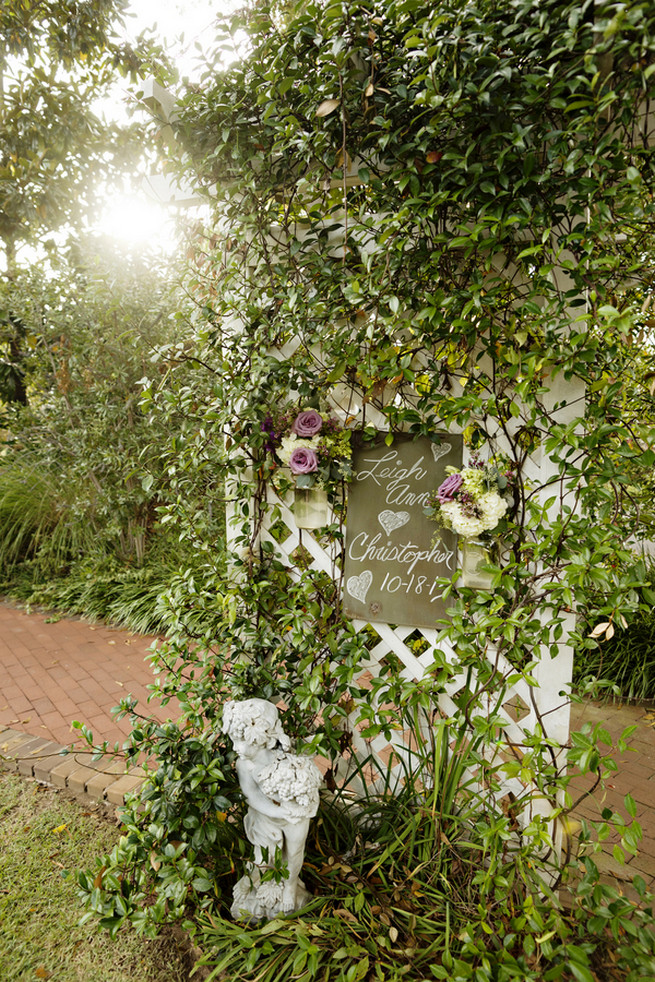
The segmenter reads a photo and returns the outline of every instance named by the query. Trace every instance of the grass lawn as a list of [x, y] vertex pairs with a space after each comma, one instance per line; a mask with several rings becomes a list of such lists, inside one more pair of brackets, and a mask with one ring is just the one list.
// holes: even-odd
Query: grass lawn
[[76, 895], [76, 869], [92, 864], [96, 855], [109, 850], [118, 837], [118, 828], [91, 805], [85, 807], [65, 794], [0, 770], [0, 979], [4, 982], [24, 982], [50, 979], [57, 982], [186, 982], [188, 975], [184, 957], [170, 937], [145, 941], [127, 929], [114, 942], [92, 922], [80, 927], [78, 921], [83, 912]]

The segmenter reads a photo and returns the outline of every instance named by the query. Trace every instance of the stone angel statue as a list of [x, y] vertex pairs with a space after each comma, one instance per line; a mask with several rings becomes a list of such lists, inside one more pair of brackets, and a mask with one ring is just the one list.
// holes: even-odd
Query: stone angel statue
[[[310, 820], [317, 813], [322, 776], [312, 760], [289, 752], [290, 742], [279, 721], [277, 708], [270, 702], [259, 698], [240, 701], [228, 701], [223, 707], [223, 732], [229, 736], [237, 755], [236, 769], [241, 789], [248, 804], [244, 825], [246, 836], [254, 847], [254, 863], [250, 864], [250, 871], [235, 885], [231, 913], [234, 919], [254, 920], [273, 917], [282, 912], [293, 912], [306, 904], [311, 897], [300, 878]], [[272, 879], [262, 882], [262, 871], [272, 867], [278, 848], [287, 869], [286, 877], [279, 884]]]

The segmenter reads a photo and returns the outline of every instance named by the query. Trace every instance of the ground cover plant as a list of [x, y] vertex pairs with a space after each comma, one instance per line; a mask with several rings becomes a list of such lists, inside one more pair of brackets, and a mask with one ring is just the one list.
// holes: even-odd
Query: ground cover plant
[[[165, 463], [169, 494], [160, 515], [182, 540], [192, 542], [204, 572], [180, 577], [172, 606], [178, 613], [175, 628], [154, 658], [159, 696], [183, 701], [180, 723], [158, 728], [124, 702], [135, 723], [129, 754], [148, 753], [160, 760], [140, 800], [130, 806], [120, 847], [80, 881], [91, 908], [111, 932], [129, 921], [146, 934], [189, 913], [224, 953], [211, 956], [219, 975], [230, 952], [243, 978], [294, 974], [303, 980], [324, 977], [319, 930], [345, 963], [344, 979], [378, 978], [367, 943], [391, 953], [384, 970], [413, 977], [412, 937], [434, 933], [430, 977], [461, 979], [647, 979], [653, 975], [650, 898], [643, 898], [645, 913], [599, 883], [591, 845], [586, 849], [570, 915], [535, 877], [570, 878], [576, 867], [565, 848], [569, 827], [568, 766], [603, 780], [612, 769], [603, 726], [569, 735], [557, 714], [572, 649], [593, 650], [640, 608], [643, 587], [625, 544], [638, 527], [633, 475], [655, 464], [650, 418], [626, 397], [641, 364], [653, 268], [653, 123], [648, 111], [655, 60], [655, 15], [647, 3], [398, 2], [310, 3], [293, 16], [259, 5], [228, 18], [216, 51], [233, 42], [243, 57], [184, 95], [175, 125], [186, 160], [214, 209], [212, 226], [195, 244], [188, 284], [198, 308], [185, 344], [205, 382], [203, 389], [151, 372], [141, 405], [175, 436]], [[336, 413], [364, 439], [376, 431], [390, 448], [398, 435], [427, 437], [451, 429], [485, 460], [507, 458], [514, 492], [496, 541], [490, 589], [470, 589], [455, 575], [438, 583], [447, 609], [420, 678], [392, 650], [376, 661], [380, 634], [341, 615], [341, 555], [347, 507], [333, 488], [336, 520], [314, 536], [336, 558], [330, 568], [307, 538], [287, 552], [282, 508], [269, 493], [278, 471], [269, 451], [272, 411], [291, 402], [301, 408]], [[334, 845], [333, 861], [345, 866], [343, 914], [336, 914], [317, 869], [316, 908], [327, 916], [246, 929], [223, 920], [223, 903], [247, 855], [231, 747], [220, 731], [223, 701], [252, 695], [282, 703], [283, 725], [300, 749], [324, 757], [328, 790], [372, 764], [353, 753], [354, 727], [363, 741], [422, 741], [425, 721], [472, 735], [459, 751], [487, 796], [470, 819], [463, 786], [447, 829], [435, 817], [449, 814], [435, 763], [425, 754], [407, 803], [387, 781], [381, 808], [402, 830], [416, 827], [429, 859], [424, 867], [411, 833], [398, 842], [386, 824], [377, 858]], [[640, 832], [629, 797], [623, 814], [602, 813], [598, 836], [619, 830], [618, 858], [637, 849]], [[519, 685], [531, 723], [510, 737], [505, 700]], [[204, 608], [216, 616], [211, 631], [190, 631]], [[327, 809], [315, 845], [329, 852]], [[536, 688], [552, 692], [549, 713], [540, 713]], [[216, 505], [227, 503], [228, 527], [216, 528]], [[439, 869], [454, 877], [458, 897], [448, 896]], [[409, 912], [401, 903], [418, 883]], [[200, 474], [208, 494], [194, 494]]]
[[608, 693], [623, 699], [650, 702], [655, 698], [655, 620], [652, 611], [643, 610], [629, 624], [621, 628], [608, 640], [596, 649], [586, 653], [586, 657], [578, 662], [575, 673], [576, 682], [582, 686], [590, 676], [604, 680]]
[[[250, 850], [241, 832], [244, 807], [231, 765], [234, 757], [227, 739], [205, 723], [215, 721], [221, 704], [209, 674], [203, 686], [185, 680], [182, 670], [168, 691], [181, 690], [185, 712], [178, 724], [158, 725], [134, 715], [133, 745], [156, 755], [158, 763], [140, 792], [126, 804], [120, 841], [79, 876], [79, 893], [102, 927], [117, 937], [129, 922], [140, 934], [153, 938], [167, 921], [181, 921], [202, 952], [200, 962], [214, 978], [237, 982], [393, 980], [451, 979], [610, 982], [647, 982], [655, 970], [653, 899], [635, 876], [636, 901], [599, 877], [593, 853], [612, 828], [622, 830], [621, 847], [630, 853], [638, 836], [638, 825], [606, 810], [596, 830], [584, 826], [577, 840], [568, 842], [576, 861], [564, 868], [552, 863], [558, 879], [545, 886], [532, 851], [517, 847], [514, 825], [499, 814], [489, 787], [483, 791], [473, 776], [484, 763], [482, 738], [433, 715], [428, 728], [416, 726], [423, 712], [416, 709], [403, 725], [413, 730], [415, 750], [405, 762], [401, 787], [388, 772], [377, 772], [377, 791], [344, 786], [325, 792], [308, 841], [303, 877], [314, 898], [301, 913], [258, 924], [235, 923], [229, 915], [233, 888]], [[611, 769], [609, 753], [601, 761], [603, 768]], [[627, 811], [634, 815], [634, 802], [626, 800]], [[599, 745], [588, 735], [586, 749]]]
[[92, 808], [66, 798], [64, 794], [28, 781], [0, 769], [0, 838], [2, 842], [0, 857], [0, 975], [5, 982], [17, 982], [29, 979], [55, 979], [59, 982], [86, 982], [93, 977], [108, 982], [179, 982], [189, 978], [183, 958], [170, 938], [151, 943], [128, 934], [114, 941], [98, 935], [89, 925], [79, 926], [82, 911], [76, 896], [76, 874], [79, 863], [90, 862], [99, 847], [108, 849], [117, 837], [117, 826]]

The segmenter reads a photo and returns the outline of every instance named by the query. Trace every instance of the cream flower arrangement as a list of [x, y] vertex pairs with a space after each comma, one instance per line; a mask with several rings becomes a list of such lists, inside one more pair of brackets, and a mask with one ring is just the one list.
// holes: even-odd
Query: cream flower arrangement
[[448, 476], [431, 497], [425, 513], [443, 527], [467, 539], [474, 539], [494, 530], [508, 511], [509, 502], [505, 494], [514, 474], [510, 465], [500, 461], [491, 461], [483, 463], [474, 457], [470, 465], [460, 470], [450, 467], [446, 469]]

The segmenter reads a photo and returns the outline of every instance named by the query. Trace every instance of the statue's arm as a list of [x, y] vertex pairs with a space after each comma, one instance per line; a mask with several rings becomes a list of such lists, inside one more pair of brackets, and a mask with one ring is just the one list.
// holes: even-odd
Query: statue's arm
[[236, 766], [241, 789], [248, 803], [252, 808], [268, 817], [290, 821], [290, 816], [285, 813], [284, 805], [278, 803], [264, 794], [251, 771], [244, 767]]

